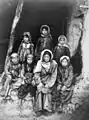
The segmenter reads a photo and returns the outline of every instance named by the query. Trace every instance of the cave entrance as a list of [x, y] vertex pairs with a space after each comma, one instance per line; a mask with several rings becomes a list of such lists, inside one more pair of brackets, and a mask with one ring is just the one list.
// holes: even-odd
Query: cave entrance
[[16, 33], [15, 38], [16, 36], [16, 41], [13, 49], [14, 51], [18, 51], [17, 50], [21, 41], [21, 34], [22, 36], [23, 32], [30, 31], [32, 38], [33, 43], [36, 45], [38, 37], [39, 37], [40, 33], [40, 29], [41, 25], [43, 25], [44, 24], [49, 26], [50, 27], [52, 36], [55, 42], [53, 43], [56, 44], [57, 39], [59, 35], [63, 34], [65, 35], [67, 34], [67, 30], [68, 22], [70, 21], [73, 9], [75, 4], [73, 3], [67, 2], [70, 0], [66, 0], [66, 2], [63, 1], [63, 2], [60, 0], [58, 1], [54, 0], [56, 1], [51, 0], [45, 1], [39, 1], [41, 0], [36, 1], [32, 0], [34, 1], [25, 1], [24, 4], [23, 9], [20, 20], [16, 28]]
[[[41, 25], [45, 25], [44, 24], [49, 26], [51, 30], [52, 37], [53, 37], [54, 42], [55, 46], [57, 41], [58, 36], [62, 34], [67, 35], [68, 29], [68, 23], [70, 22], [71, 18], [72, 15], [74, 11], [73, 11], [76, 6], [76, 5], [75, 1], [66, 0], [62, 1], [63, 0], [56, 1], [58, 0], [53, 1], [53, 0], [44, 1], [37, 0], [39, 1], [32, 0], [34, 1], [30, 0], [32, 1], [24, 1], [23, 11], [22, 11], [20, 20], [16, 28], [16, 32], [15, 37], [16, 38], [13, 50], [15, 52], [17, 52], [19, 46], [21, 42], [22, 36], [23, 33], [29, 31], [31, 34], [34, 45], [36, 45], [38, 37], [39, 37], [40, 33], [40, 29]], [[78, 49], [75, 55], [72, 59], [72, 64], [74, 69], [74, 73], [80, 74], [82, 69], [82, 61], [80, 49], [80, 44], [78, 48]]]

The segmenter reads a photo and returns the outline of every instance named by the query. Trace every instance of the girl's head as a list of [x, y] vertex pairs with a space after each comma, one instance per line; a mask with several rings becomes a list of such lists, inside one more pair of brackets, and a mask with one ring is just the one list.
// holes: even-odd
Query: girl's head
[[11, 62], [14, 64], [18, 64], [19, 62], [19, 57], [17, 53], [12, 53], [10, 57], [11, 58]]
[[23, 41], [25, 42], [29, 42], [27, 41], [31, 42], [31, 37], [30, 32], [24, 32], [23, 37]]
[[46, 50], [43, 51], [41, 55], [42, 61], [46, 62], [46, 63], [51, 61], [53, 57], [53, 55], [51, 51], [46, 49]]
[[32, 54], [28, 54], [27, 57], [27, 62], [28, 64], [32, 64], [33, 60], [33, 55]]
[[49, 26], [45, 25], [42, 25], [40, 31], [42, 35], [46, 36], [50, 33], [50, 29]]
[[58, 37], [58, 42], [59, 44], [63, 44], [67, 43], [67, 38], [63, 35], [62, 35]]
[[67, 67], [68, 66], [70, 62], [70, 58], [67, 56], [63, 56], [60, 58], [60, 62], [63, 67]]

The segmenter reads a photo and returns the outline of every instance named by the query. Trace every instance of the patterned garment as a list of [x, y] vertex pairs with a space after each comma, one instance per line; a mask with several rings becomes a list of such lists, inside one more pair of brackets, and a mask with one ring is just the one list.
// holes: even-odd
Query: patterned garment
[[20, 57], [20, 61], [23, 62], [24, 62], [27, 55], [30, 54], [34, 54], [34, 45], [33, 44], [28, 42], [29, 43], [22, 42], [19, 48], [18, 53]]

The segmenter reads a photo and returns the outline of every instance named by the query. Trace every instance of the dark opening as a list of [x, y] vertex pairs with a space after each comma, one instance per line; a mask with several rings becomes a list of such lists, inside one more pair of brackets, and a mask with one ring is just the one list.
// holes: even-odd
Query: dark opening
[[21, 17], [16, 29], [16, 40], [13, 51], [17, 51], [17, 47], [18, 48], [21, 41], [21, 34], [22, 36], [23, 32], [30, 31], [31, 33], [32, 39], [34, 44], [38, 43], [37, 42], [37, 40], [40, 34], [40, 29], [41, 25], [45, 24], [49, 26], [51, 30], [51, 34], [52, 34], [54, 40], [54, 44], [56, 44], [57, 39], [59, 35], [63, 34], [66, 35], [67, 31], [67, 26], [72, 14], [73, 9], [73, 5], [75, 4], [71, 3], [67, 2], [69, 1], [63, 2], [65, 1], [57, 2], [59, 1], [52, 2], [51, 0], [47, 1], [47, 2], [43, 0], [43, 2], [38, 0], [37, 2], [35, 1], [31, 2], [33, 1], [25, 2], [23, 8], [23, 13], [22, 11]]
[[[57, 41], [58, 36], [62, 34], [66, 35], [67, 33], [68, 21], [69, 23], [73, 12], [76, 7], [76, 0], [27, 0], [29, 1], [24, 0], [24, 4], [23, 9], [20, 20], [16, 28], [15, 38], [14, 49], [13, 47], [13, 52], [17, 52], [19, 46], [21, 41], [23, 32], [30, 31], [31, 33], [32, 39], [34, 44], [36, 45], [38, 37], [39, 37], [40, 33], [40, 29], [41, 25], [45, 24], [49, 25], [54, 42], [55, 46]], [[17, 3], [18, 0], [16, 0], [10, 4], [9, 4], [4, 0], [3, 3], [4, 3], [1, 7], [0, 9], [2, 10], [0, 13], [0, 50], [0, 56], [2, 56], [2, 59], [0, 59], [0, 65], [4, 64], [7, 50], [9, 41], [10, 33], [12, 25], [12, 24], [15, 14]], [[82, 64], [81, 59], [80, 46], [78, 50], [78, 51], [74, 57], [72, 59], [72, 63], [74, 68], [74, 72], [76, 73], [80, 73], [82, 68]], [[3, 46], [2, 44], [3, 42]]]

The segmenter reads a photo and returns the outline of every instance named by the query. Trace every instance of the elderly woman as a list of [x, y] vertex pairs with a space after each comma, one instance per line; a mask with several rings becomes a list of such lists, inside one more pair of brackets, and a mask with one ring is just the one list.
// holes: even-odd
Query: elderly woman
[[59, 63], [59, 59], [63, 56], [65, 55], [70, 57], [70, 50], [68, 44], [67, 46], [67, 42], [68, 42], [66, 37], [64, 35], [60, 35], [58, 38], [58, 42], [55, 48], [54, 49], [54, 59], [55, 59], [57, 63]]
[[45, 111], [50, 112], [52, 111], [51, 96], [52, 98], [52, 88], [54, 85], [56, 80], [57, 74], [57, 65], [56, 61], [53, 60], [53, 55], [51, 51], [47, 49], [43, 50], [45, 51], [42, 51], [40, 60], [38, 62], [36, 67], [34, 71], [35, 77], [34, 75], [35, 81], [35, 83], [37, 87], [37, 96], [36, 105], [37, 111], [41, 112], [45, 110]]

